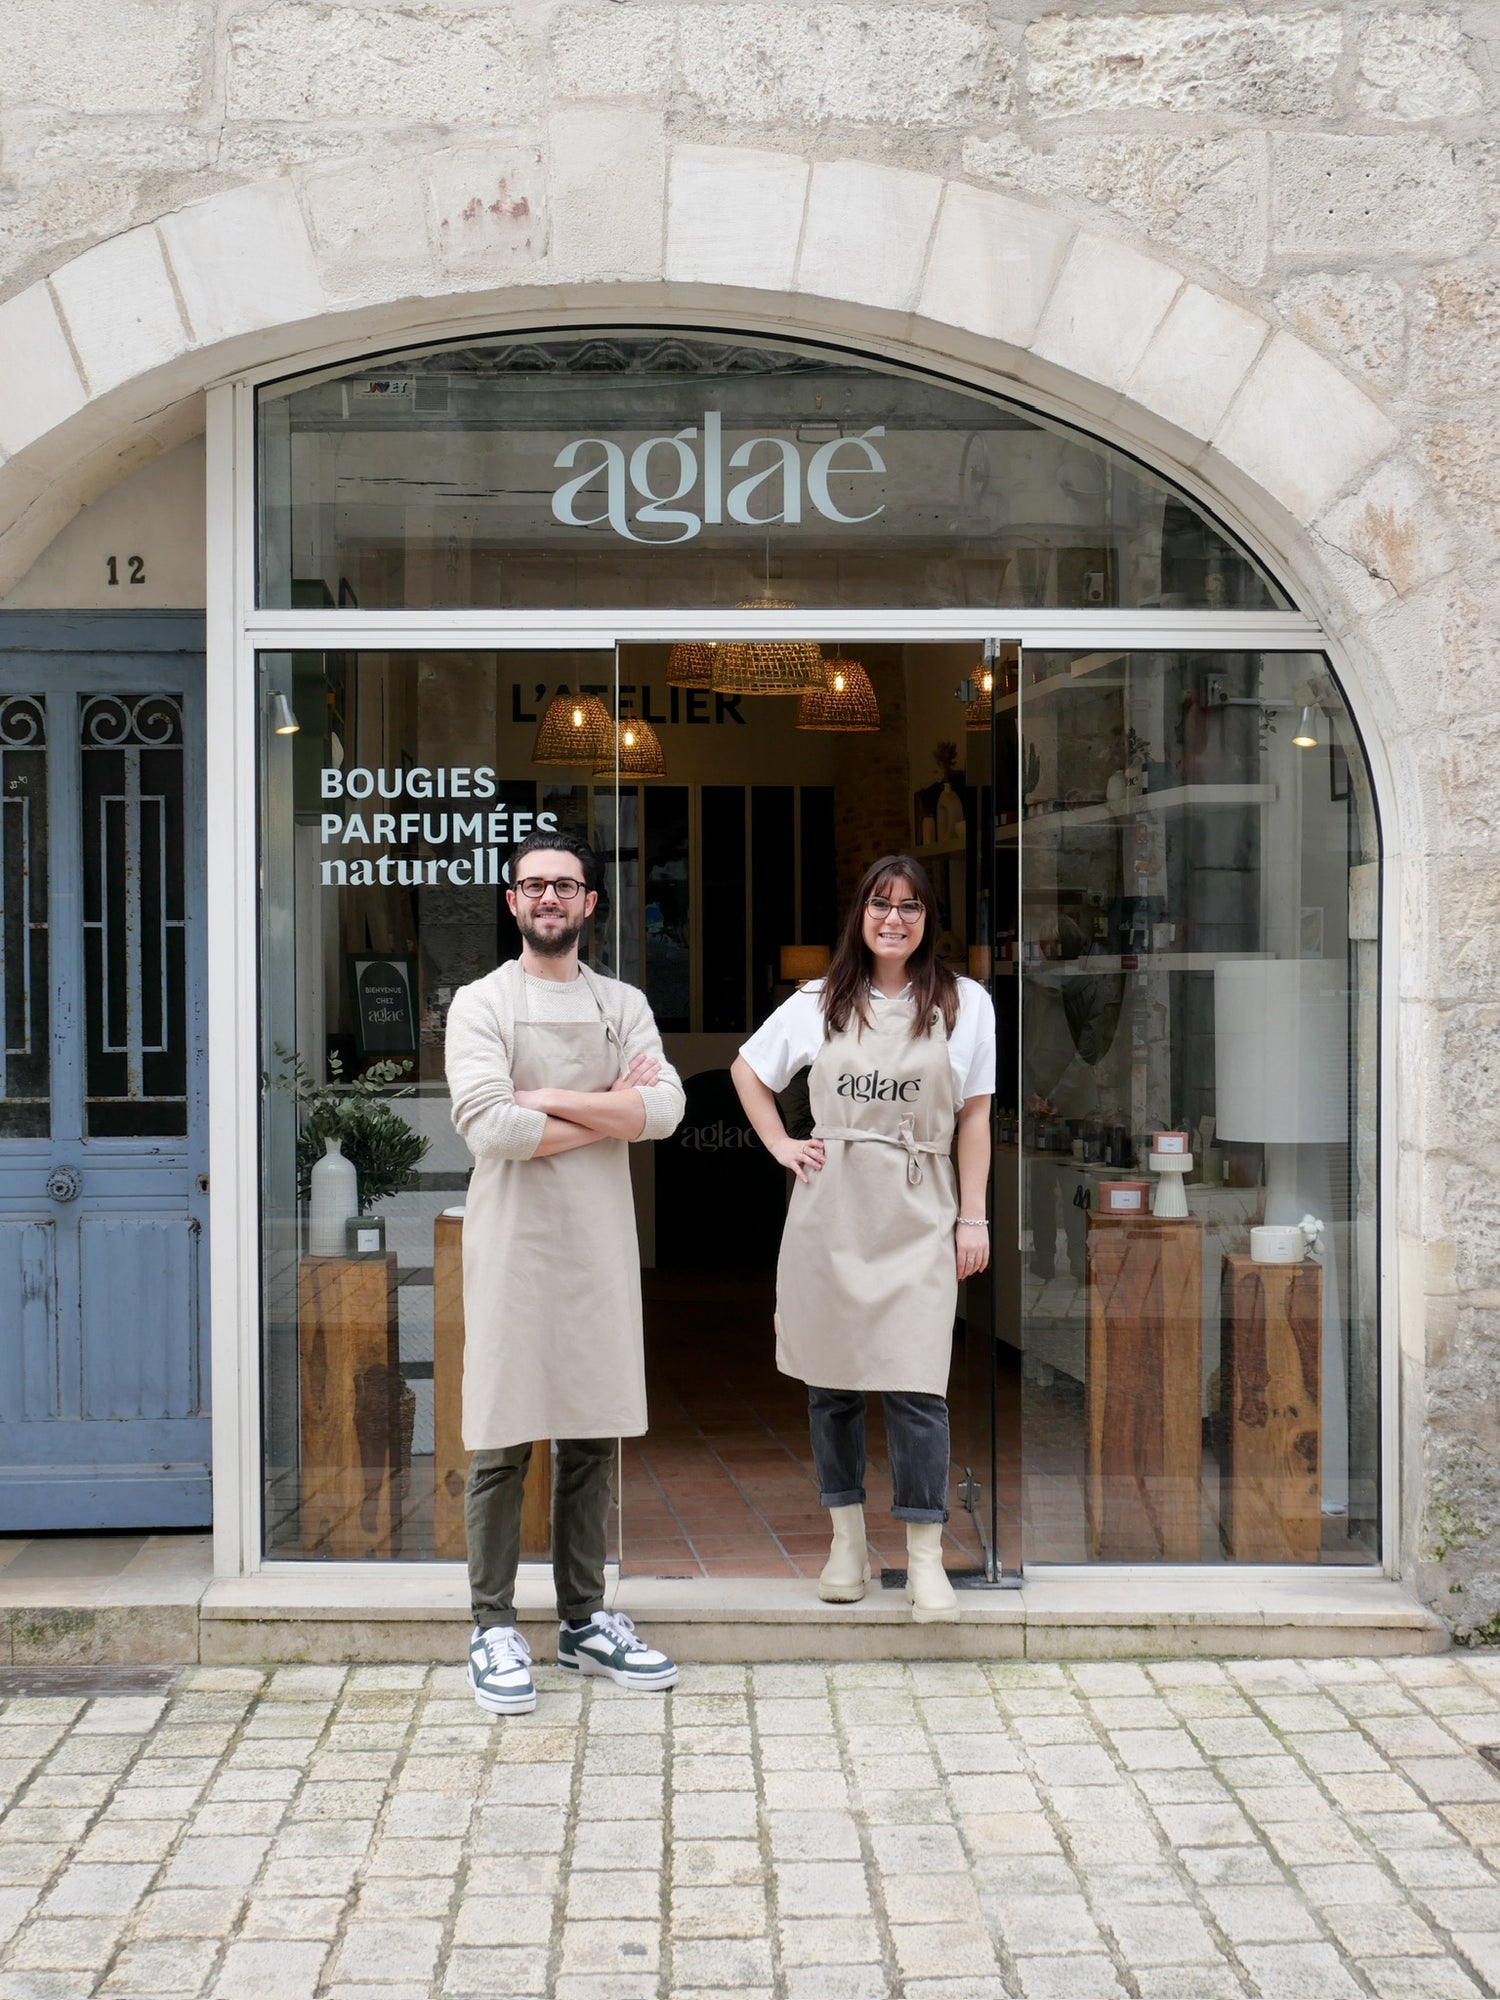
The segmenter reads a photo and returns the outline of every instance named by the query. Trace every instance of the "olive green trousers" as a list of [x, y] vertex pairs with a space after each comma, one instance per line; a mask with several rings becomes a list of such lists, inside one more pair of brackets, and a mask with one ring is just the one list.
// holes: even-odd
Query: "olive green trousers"
[[[553, 1470], [552, 1559], [559, 1619], [583, 1620], [603, 1607], [612, 1475], [616, 1454], [615, 1439], [556, 1440]], [[533, 1449], [529, 1442], [472, 1454], [465, 1495], [468, 1564], [473, 1621], [479, 1629], [513, 1625], [515, 1585], [520, 1554], [523, 1485]]]

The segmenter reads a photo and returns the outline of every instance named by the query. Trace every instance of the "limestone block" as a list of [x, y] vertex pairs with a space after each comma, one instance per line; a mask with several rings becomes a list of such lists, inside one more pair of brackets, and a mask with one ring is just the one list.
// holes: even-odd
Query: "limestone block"
[[673, 79], [674, 17], [669, 9], [633, 5], [629, 8], [596, 5], [563, 7], [552, 19], [547, 49], [553, 103], [573, 99], [607, 99], [628, 96], [658, 100], [665, 94]]
[[745, 285], [770, 290], [787, 290], [792, 282], [808, 176], [805, 162], [788, 155], [744, 149], [685, 146], [674, 149], [669, 171], [666, 266], [669, 280]]
[[1186, 285], [1174, 300], [1125, 386], [1130, 398], [1201, 439], [1211, 437], [1270, 330], [1262, 319], [1193, 285]]
[[1500, 275], [1493, 270], [1464, 270], [1436, 275], [1417, 288], [1413, 299], [1410, 338], [1412, 387], [1418, 393], [1430, 397], [1455, 396], [1467, 398], [1500, 390]]
[[1255, 282], [1263, 269], [1266, 252], [1262, 194], [1264, 147], [1255, 135], [1237, 133], [1186, 136], [1101, 134], [1065, 135], [1038, 149], [1010, 135], [965, 138], [961, 155], [964, 172], [993, 184], [1036, 195], [1064, 195], [1104, 207], [1127, 220], [1153, 241], [1202, 259], [1244, 283]]
[[392, 7], [318, 4], [318, 0], [272, 0], [270, 4], [237, 15], [228, 29], [227, 110], [230, 119], [397, 121], [431, 119], [447, 124], [512, 122], [539, 112], [542, 102], [541, 70], [536, 46], [521, 31], [509, 7], [470, 8], [427, 5]]
[[[1442, 730], [1427, 762], [1433, 793], [1432, 817], [1433, 843], [1447, 849], [1483, 849], [1490, 861], [1500, 860], [1500, 789], [1494, 778], [1500, 763], [1500, 717], [1466, 717], [1457, 726]], [[1455, 1074], [1451, 1085], [1455, 1093], [1467, 1087]], [[1466, 1132], [1466, 1142], [1479, 1143], [1477, 1129]]]
[[734, 125], [882, 124], [899, 128], [952, 127], [1010, 110], [1009, 57], [982, 22], [965, 11], [895, 4], [895, 0], [824, 6], [754, 4], [683, 5], [677, 12], [680, 73], [683, 87], [710, 112]]
[[274, 184], [244, 187], [195, 203], [167, 216], [159, 226], [196, 341], [205, 345], [251, 329], [315, 316], [324, 309], [324, 297], [306, 227], [288, 186]]
[[1483, 410], [1471, 416], [1450, 418], [1430, 425], [1416, 435], [1416, 449], [1434, 481], [1447, 494], [1461, 517], [1488, 535], [1500, 539], [1500, 416]]
[[29, 0], [0, 0], [0, 76], [7, 105], [30, 102], [88, 114], [118, 115], [146, 111], [182, 111], [197, 108], [206, 94], [213, 33], [212, 10], [200, 0], [113, 0], [109, 3], [46, 9]]
[[1196, 7], [1182, 13], [1115, 14], [1084, 17], [1069, 13], [1031, 22], [1025, 31], [1026, 85], [1033, 113], [1042, 118], [1124, 109], [1156, 111], [1222, 111], [1267, 116], [1326, 114], [1333, 107], [1332, 85], [1341, 50], [1342, 26], [1337, 9], [1280, 14], [1236, 8]]
[[23, 186], [38, 186], [83, 169], [128, 175], [155, 171], [192, 172], [208, 165], [212, 147], [210, 133], [202, 125], [155, 115], [93, 118], [76, 113], [6, 105], [0, 118], [7, 177]]
[[0, 450], [12, 456], [75, 413], [87, 398], [50, 291], [38, 283], [0, 305]]
[[1396, 441], [1396, 428], [1368, 397], [1329, 363], [1290, 335], [1278, 331], [1265, 348], [1212, 440], [1215, 447], [1298, 518], [1316, 517], [1367, 465], [1390, 450]]
[[815, 164], [812, 171], [797, 277], [798, 289], [830, 298], [906, 310], [914, 306], [943, 186], [937, 177], [853, 160]]
[[1301, 132], [1272, 135], [1272, 251], [1281, 254], [1312, 255], [1364, 254], [1385, 259], [1402, 252], [1428, 256], [1463, 252], [1483, 238], [1487, 225], [1476, 175], [1461, 150], [1428, 135], [1374, 136]]
[[661, 116], [632, 108], [560, 109], [548, 120], [548, 178], [552, 275], [562, 278], [660, 276], [662, 270], [666, 153]]
[[475, 285], [488, 273], [507, 274], [537, 261], [546, 245], [545, 176], [538, 148], [498, 140], [486, 145], [447, 149], [432, 156], [427, 164], [428, 199], [436, 238], [439, 269], [447, 277]]
[[1451, 574], [1392, 604], [1369, 622], [1366, 634], [1408, 725], [1459, 718], [1469, 713], [1500, 711], [1500, 593], [1487, 599], [1473, 586], [1477, 579]]
[[940, 212], [920, 301], [922, 315], [1019, 347], [1029, 345], [1067, 249], [1072, 231], [1038, 206], [950, 182]]
[[1336, 503], [1316, 524], [1316, 533], [1327, 542], [1355, 558], [1371, 578], [1392, 594], [1404, 596], [1451, 567], [1453, 560], [1452, 538], [1440, 507], [1415, 470], [1398, 456], [1381, 463], [1355, 492]]
[[1357, 47], [1356, 98], [1365, 109], [1392, 118], [1411, 120], [1467, 116], [1482, 107], [1484, 90], [1468, 59], [1468, 41], [1457, 19], [1443, 12], [1403, 12], [1377, 14], [1361, 34]]
[[1117, 241], [1084, 232], [1076, 237], [1049, 298], [1031, 345], [1036, 354], [1112, 388], [1123, 388], [1182, 285], [1181, 273]]
[[1343, 367], [1377, 382], [1391, 382], [1401, 375], [1406, 350], [1406, 311], [1403, 290], [1395, 280], [1367, 271], [1311, 273], [1288, 282], [1275, 293], [1275, 301], [1291, 329], [1335, 357]]
[[1427, 869], [1432, 926], [1441, 948], [1432, 956], [1432, 989], [1437, 998], [1466, 1001], [1500, 995], [1500, 868], [1475, 869], [1471, 855], [1434, 856]]
[[182, 353], [189, 344], [156, 229], [145, 226], [108, 240], [59, 268], [52, 281], [76, 353], [86, 374], [90, 391], [95, 396]]
[[86, 170], [59, 174], [27, 188], [16, 201], [0, 203], [0, 286], [9, 286], [58, 267], [70, 255], [131, 224], [139, 188], [138, 178], [106, 171]]
[[301, 194], [323, 287], [331, 305], [421, 294], [433, 283], [433, 257], [423, 185], [409, 163], [399, 162], [364, 162], [351, 166], [311, 170], [301, 181]]

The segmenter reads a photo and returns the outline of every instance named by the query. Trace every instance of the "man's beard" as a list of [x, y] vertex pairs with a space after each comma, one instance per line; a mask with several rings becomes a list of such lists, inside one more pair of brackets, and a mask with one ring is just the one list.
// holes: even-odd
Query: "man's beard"
[[535, 927], [535, 916], [532, 912], [517, 913], [517, 925], [526, 944], [538, 956], [564, 957], [573, 949], [587, 922], [587, 917], [580, 911], [578, 917], [554, 931], [544, 932]]

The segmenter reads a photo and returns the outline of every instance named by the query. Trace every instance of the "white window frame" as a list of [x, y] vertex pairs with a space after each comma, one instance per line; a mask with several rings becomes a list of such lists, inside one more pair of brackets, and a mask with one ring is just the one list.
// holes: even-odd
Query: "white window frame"
[[[1396, 971], [1400, 865], [1393, 781], [1373, 712], [1342, 646], [1317, 621], [1297, 611], [1028, 610], [589, 611], [299, 611], [256, 608], [255, 392], [265, 382], [391, 349], [387, 341], [270, 365], [209, 389], [207, 396], [207, 829], [210, 1107], [209, 1111], [214, 1568], [220, 1578], [367, 1574], [370, 1565], [267, 1559], [263, 1552], [259, 1233], [259, 1050], [256, 655], [261, 652], [344, 650], [580, 650], [704, 638], [798, 636], [828, 643], [1003, 640], [1045, 649], [1315, 652], [1327, 657], [1366, 751], [1382, 837], [1378, 1093], [1378, 1295], [1381, 1413], [1381, 1560], [1359, 1574], [1377, 1578], [1400, 1574], [1400, 1411], [1396, 1208]], [[1109, 437], [1029, 389], [931, 360], [917, 364], [964, 386], [1019, 401], [1109, 444]], [[1162, 473], [1228, 526], [1260, 565], [1280, 576], [1276, 557], [1184, 468]], [[1286, 1567], [1234, 1566], [1247, 1579], [1285, 1577]], [[460, 1564], [387, 1565], [434, 1578]], [[1048, 1566], [1045, 1574], [1087, 1578], [1099, 1571]], [[1141, 1572], [1154, 1577], [1173, 1566], [1152, 1564]]]

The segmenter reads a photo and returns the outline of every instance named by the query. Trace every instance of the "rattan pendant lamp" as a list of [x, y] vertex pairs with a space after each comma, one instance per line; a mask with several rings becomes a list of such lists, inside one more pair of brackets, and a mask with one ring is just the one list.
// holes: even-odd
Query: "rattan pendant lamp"
[[642, 720], [626, 717], [614, 727], [611, 753], [594, 766], [594, 776], [614, 776], [617, 772], [621, 779], [659, 778], [666, 775], [664, 752], [657, 733], [651, 724]]
[[981, 692], [967, 706], [965, 727], [968, 733], [981, 733], [990, 731], [993, 717], [993, 694], [994, 678], [993, 669], [982, 661], [974, 670], [974, 683]]
[[613, 722], [599, 696], [563, 692], [553, 698], [542, 717], [533, 746], [531, 762], [538, 764], [592, 766], [613, 755]]
[[716, 646], [711, 642], [680, 642], [671, 646], [666, 665], [665, 678], [668, 686], [686, 689], [710, 689], [713, 685], [713, 674]]
[[[714, 651], [711, 686], [716, 692], [750, 695], [797, 695], [824, 687], [824, 663], [820, 646], [811, 641], [760, 639], [722, 641]], [[798, 609], [794, 601], [766, 597], [739, 601], [738, 610], [782, 611]]]
[[804, 692], [800, 700], [795, 726], [800, 730], [840, 733], [877, 733], [880, 728], [879, 706], [868, 673], [862, 664], [840, 652], [824, 663], [825, 685]]

